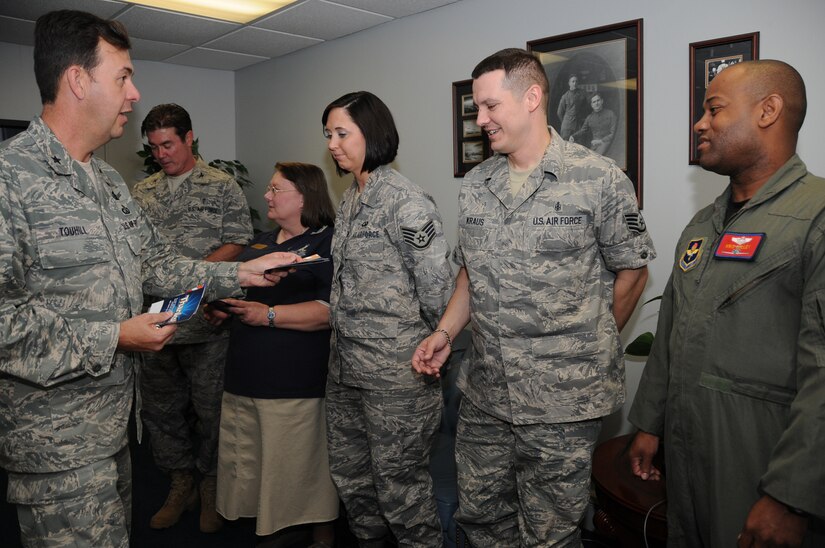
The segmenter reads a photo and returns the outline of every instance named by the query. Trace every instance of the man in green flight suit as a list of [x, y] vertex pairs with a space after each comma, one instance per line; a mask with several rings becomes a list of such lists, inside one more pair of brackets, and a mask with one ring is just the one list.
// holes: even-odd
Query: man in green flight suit
[[706, 92], [703, 117], [695, 124], [701, 167], [730, 178], [730, 185], [716, 201], [696, 214], [678, 240], [672, 274], [663, 296], [657, 335], [628, 419], [640, 429], [630, 449], [632, 472], [644, 480], [661, 479], [661, 472], [650, 464], [663, 436], [665, 444], [669, 547], [824, 546], [825, 499], [823, 457], [825, 453], [825, 279], [825, 180], [810, 174], [796, 152], [798, 134], [806, 113], [806, 89], [800, 74], [785, 62], [765, 60], [735, 64], [715, 77]]

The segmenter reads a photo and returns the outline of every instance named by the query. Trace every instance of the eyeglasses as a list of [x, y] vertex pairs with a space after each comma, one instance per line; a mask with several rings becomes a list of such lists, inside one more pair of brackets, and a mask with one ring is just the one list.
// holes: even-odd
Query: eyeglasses
[[271, 185], [269, 186], [268, 187], [268, 192], [272, 193], [274, 197], [275, 196], [279, 193], [295, 191], [297, 191], [297, 189], [279, 189], [272, 185]]

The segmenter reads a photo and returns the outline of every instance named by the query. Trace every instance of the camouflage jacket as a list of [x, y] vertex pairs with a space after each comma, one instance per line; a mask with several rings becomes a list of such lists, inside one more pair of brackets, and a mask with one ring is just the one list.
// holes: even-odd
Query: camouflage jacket
[[436, 325], [452, 292], [453, 277], [449, 263], [449, 247], [444, 236], [441, 218], [432, 197], [390, 167], [381, 166], [372, 173], [362, 194], [358, 196], [356, 182], [344, 193], [336, 220], [332, 251], [334, 270], [331, 298], [331, 324], [333, 328], [330, 359], [330, 376], [338, 382], [369, 389], [410, 387], [422, 381], [413, 372], [411, 366], [412, 353], [420, 340], [427, 336]]
[[[244, 193], [231, 175], [208, 165], [199, 158], [190, 176], [171, 195], [167, 175], [162, 171], [143, 180], [134, 187], [132, 195], [161, 235], [167, 239], [177, 253], [192, 259], [202, 259], [224, 244], [246, 245], [252, 237], [252, 228], [248, 205]], [[172, 344], [205, 342], [221, 336], [228, 336], [228, 328], [211, 326], [199, 312], [194, 318], [180, 325]], [[158, 297], [146, 296], [149, 303], [156, 301]]]
[[67, 150], [38, 116], [23, 133], [4, 143], [0, 149], [0, 324], [0, 466], [15, 472], [49, 472], [76, 468], [113, 454], [126, 444], [126, 428], [132, 401], [136, 354], [117, 350], [120, 322], [140, 312], [144, 291], [169, 297], [208, 279], [210, 298], [239, 293], [236, 263], [204, 263], [176, 257], [150, 224], [116, 171], [99, 159], [91, 158], [96, 182], [68, 155]]
[[469, 273], [473, 343], [459, 384], [466, 396], [484, 411], [516, 424], [547, 423], [587, 420], [611, 413], [624, 401], [624, 362], [612, 310], [614, 272], [642, 267], [656, 256], [638, 208], [630, 181], [613, 162], [581, 146], [565, 142], [553, 129], [550, 143], [541, 162], [515, 197], [511, 194], [507, 158], [497, 154], [467, 173], [460, 191], [459, 242], [455, 258]]

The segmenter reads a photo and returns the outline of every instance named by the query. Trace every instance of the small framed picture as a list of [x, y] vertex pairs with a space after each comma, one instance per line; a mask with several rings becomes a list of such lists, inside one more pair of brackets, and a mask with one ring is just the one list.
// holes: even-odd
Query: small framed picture
[[690, 45], [690, 89], [689, 164], [694, 165], [699, 163], [697, 150], [698, 138], [693, 129], [695, 124], [704, 114], [703, 106], [706, 90], [716, 75], [729, 66], [745, 61], [759, 59], [759, 32], [753, 32], [734, 36], [692, 43]]
[[463, 80], [452, 83], [453, 113], [454, 177], [463, 177], [467, 172], [492, 154], [487, 137], [476, 122], [478, 110], [472, 99], [472, 80]]
[[[642, 100], [643, 92], [642, 41], [643, 19], [638, 19], [535, 40], [527, 42], [527, 49], [536, 55], [544, 67], [549, 81], [548, 122], [564, 140], [579, 143], [615, 161], [633, 183], [639, 205], [642, 206]], [[590, 119], [599, 123], [585, 123]]]

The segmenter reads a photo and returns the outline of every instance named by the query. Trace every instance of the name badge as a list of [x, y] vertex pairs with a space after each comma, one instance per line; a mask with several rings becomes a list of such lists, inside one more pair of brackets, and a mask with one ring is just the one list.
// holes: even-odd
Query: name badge
[[766, 233], [741, 233], [729, 232], [723, 234], [721, 239], [714, 253], [714, 257], [718, 259], [749, 261], [753, 261], [766, 237]]

